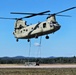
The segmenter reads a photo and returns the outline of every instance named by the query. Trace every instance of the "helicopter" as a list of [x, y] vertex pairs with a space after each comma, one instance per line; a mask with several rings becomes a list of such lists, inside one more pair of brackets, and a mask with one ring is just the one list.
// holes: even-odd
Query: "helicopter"
[[[29, 13], [15, 12], [11, 12], [11, 14], [22, 14], [27, 15], [29, 16], [25, 16], [20, 18], [8, 18], [0, 17], [0, 19], [9, 19], [16, 20], [13, 34], [15, 36], [17, 43], [19, 39], [27, 39], [28, 42], [30, 42], [30, 39], [33, 38], [38, 38], [40, 36], [46, 35], [46, 39], [49, 39], [48, 33], [49, 34], [53, 33], [57, 31], [61, 28], [61, 26], [56, 20], [56, 16], [70, 17], [72, 16], [66, 15], [58, 15], [58, 14], [71, 10], [76, 8], [76, 7], [72, 7], [67, 9], [66, 9], [56, 13], [50, 14], [48, 13], [51, 11], [48, 10], [43, 12], [35, 13]], [[35, 16], [39, 16], [37, 15], [48, 15], [48, 16], [45, 21], [36, 23], [36, 24], [29, 25], [26, 23], [27, 22], [22, 19], [26, 18], [30, 18]]]

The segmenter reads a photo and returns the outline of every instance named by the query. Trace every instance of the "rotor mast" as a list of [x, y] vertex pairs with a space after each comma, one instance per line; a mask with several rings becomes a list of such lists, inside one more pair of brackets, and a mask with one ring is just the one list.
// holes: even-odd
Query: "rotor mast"
[[50, 22], [51, 21], [52, 22], [56, 22], [56, 18], [55, 15], [51, 15], [47, 17], [47, 21]]

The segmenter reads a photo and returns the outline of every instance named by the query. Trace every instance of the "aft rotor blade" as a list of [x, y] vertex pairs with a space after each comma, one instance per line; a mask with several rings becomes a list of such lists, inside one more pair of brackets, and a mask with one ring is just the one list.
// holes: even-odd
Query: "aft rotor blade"
[[49, 11], [50, 10], [38, 13], [23, 13], [13, 12], [10, 13], [14, 14], [29, 14], [29, 16], [22, 17], [21, 19], [26, 18], [28, 18], [39, 15], [44, 15], [46, 13], [51, 12]]
[[0, 17], [0, 19], [6, 19], [17, 20], [17, 18], [8, 18]]
[[73, 7], [69, 8], [65, 10], [55, 13], [55, 15], [68, 11], [76, 8], [76, 7]]
[[46, 11], [38, 13], [28, 13], [16, 12], [11, 12], [11, 14], [20, 14], [27, 15], [31, 15], [36, 14], [34, 15], [41, 14], [42, 14], [50, 12], [49, 10], [47, 11]]
[[42, 15], [46, 13], [51, 12], [49, 10], [47, 11], [41, 12], [36, 15]]
[[9, 14], [18, 14], [29, 15], [36, 14], [34, 13], [28, 13], [16, 12], [12, 12]]
[[50, 10], [46, 11], [34, 14], [28, 16], [22, 17], [24, 18], [28, 18], [39, 15], [44, 15], [46, 13], [51, 12], [49, 11]]

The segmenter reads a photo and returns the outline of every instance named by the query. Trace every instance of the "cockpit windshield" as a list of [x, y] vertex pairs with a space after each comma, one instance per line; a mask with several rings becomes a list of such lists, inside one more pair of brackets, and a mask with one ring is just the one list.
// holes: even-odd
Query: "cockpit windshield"
[[59, 24], [55, 21], [51, 21], [50, 24], [51, 28], [53, 26], [55, 26]]
[[50, 23], [56, 24], [58, 23], [53, 21]]

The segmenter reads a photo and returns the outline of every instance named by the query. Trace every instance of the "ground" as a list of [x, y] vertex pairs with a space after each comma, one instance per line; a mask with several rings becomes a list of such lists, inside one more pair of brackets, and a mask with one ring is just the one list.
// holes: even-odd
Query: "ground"
[[18, 65], [19, 64], [0, 64], [0, 75], [76, 75], [76, 64], [53, 64], [49, 65], [47, 64], [42, 64], [39, 66], [35, 66], [29, 65], [31, 66], [26, 66], [22, 64]]

